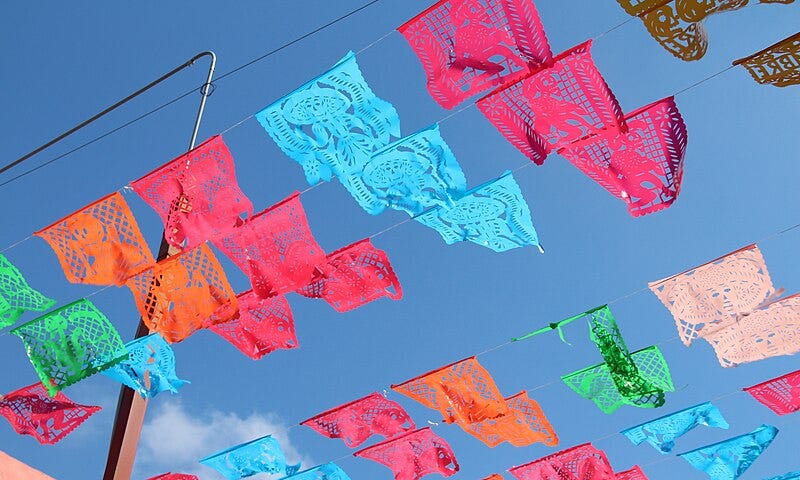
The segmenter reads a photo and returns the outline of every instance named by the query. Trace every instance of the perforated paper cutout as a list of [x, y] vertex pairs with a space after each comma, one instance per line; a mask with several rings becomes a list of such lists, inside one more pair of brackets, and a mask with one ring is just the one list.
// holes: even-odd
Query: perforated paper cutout
[[199, 480], [198, 476], [188, 474], [174, 473], [164, 473], [166, 474], [159, 475], [155, 477], [151, 477], [151, 478], [147, 480]]
[[538, 403], [528, 397], [527, 392], [523, 391], [505, 399], [508, 411], [505, 415], [461, 426], [468, 433], [476, 437], [490, 447], [494, 447], [505, 441], [518, 448], [536, 443], [542, 443], [548, 446], [555, 446], [559, 442], [557, 435]]
[[532, 0], [441, 0], [405, 24], [398, 28], [418, 56], [426, 73], [428, 89], [431, 95], [442, 107], [450, 109], [470, 97], [495, 86], [511, 82], [528, 71], [552, 62], [552, 53], [539, 15]]
[[648, 480], [648, 477], [644, 473], [639, 466], [635, 466], [629, 470], [616, 474], [616, 480]]
[[152, 267], [129, 279], [126, 283], [133, 294], [138, 310], [149, 329], [159, 333], [169, 342], [180, 342], [196, 331], [214, 324], [228, 321], [238, 315], [238, 308], [235, 296], [220, 264], [207, 245], [204, 244], [163, 260]]
[[615, 475], [604, 452], [595, 448], [591, 443], [586, 443], [544, 457], [524, 465], [509, 469], [510, 474], [519, 480], [615, 480]]
[[200, 460], [201, 463], [218, 471], [230, 480], [236, 480], [261, 473], [276, 474], [283, 476], [291, 476], [299, 471], [300, 465], [288, 466], [279, 441], [268, 435], [243, 444], [238, 445], [211, 455]]
[[17, 433], [21, 435], [30, 435], [37, 439], [41, 444], [55, 444], [67, 436], [101, 408], [97, 406], [88, 406], [76, 404], [61, 392], [57, 393], [54, 398], [50, 398], [46, 389], [40, 382], [6, 394], [4, 397], [0, 396], [0, 415], [6, 418]]
[[764, 480], [800, 480], [800, 469], [799, 471], [789, 472], [783, 475], [772, 477]]
[[421, 213], [427, 209], [439, 206], [448, 207], [466, 191], [466, 180], [463, 172], [453, 153], [440, 134], [438, 125], [434, 125], [401, 139], [374, 153], [361, 172], [354, 172], [346, 178], [341, 178], [342, 182], [361, 207], [370, 214], [376, 215], [384, 211], [386, 207], [404, 211], [413, 216]]
[[634, 216], [646, 215], [669, 207], [677, 198], [680, 192], [687, 141], [686, 127], [673, 98], [669, 97], [631, 113], [625, 117], [627, 132], [617, 132], [613, 130], [603, 131], [567, 146], [558, 152], [574, 165], [613, 195], [627, 203], [629, 212]]
[[55, 305], [55, 300], [46, 297], [39, 292], [30, 287], [20, 272], [4, 255], [0, 254], [0, 329], [14, 324], [22, 316], [25, 311], [44, 311]]
[[355, 448], [362, 444], [373, 434], [377, 434], [389, 439], [416, 428], [414, 422], [401, 405], [375, 392], [365, 397], [327, 411], [300, 423], [329, 438], [341, 438], [348, 447]]
[[29, 358], [40, 379], [51, 396], [66, 387], [118, 363], [127, 358], [128, 354], [118, 332], [103, 313], [98, 310], [89, 300], [81, 299], [15, 328], [11, 332], [23, 341]]
[[158, 213], [165, 226], [165, 238], [170, 245], [180, 249], [190, 249], [229, 230], [241, 221], [240, 214], [252, 215], [253, 205], [238, 186], [233, 159], [221, 136], [217, 134], [192, 150], [180, 156], [130, 184], [134, 191]]
[[398, 385], [392, 385], [392, 389], [417, 401], [427, 407], [438, 411], [442, 414], [444, 423], [456, 423], [466, 425], [506, 415], [509, 411], [504, 399], [488, 371], [478, 363], [474, 356], [427, 373]]
[[800, 84], [800, 33], [797, 33], [767, 48], [747, 57], [735, 61], [733, 65], [742, 65], [759, 84], [767, 84], [779, 87], [785, 87]]
[[426, 212], [414, 218], [419, 222], [439, 232], [448, 245], [463, 241], [469, 241], [497, 252], [501, 252], [529, 245], [539, 245], [538, 236], [533, 224], [530, 209], [519, 187], [509, 170], [499, 178], [471, 190], [455, 201], [454, 205], [449, 208], [440, 207]]
[[153, 257], [127, 204], [121, 194], [114, 193], [71, 215], [34, 234], [46, 240], [56, 254], [69, 282], [97, 285], [123, 285], [125, 280], [142, 269], [154, 263]]
[[212, 241], [250, 278], [254, 290], [258, 295], [264, 298], [289, 292], [305, 286], [311, 279], [316, 266], [324, 262], [326, 253], [317, 243], [309, 227], [305, 212], [300, 201], [299, 191], [284, 200], [255, 215], [240, 225]]
[[292, 312], [289, 303], [283, 295], [262, 299], [251, 290], [237, 295], [239, 316], [229, 321], [213, 325], [208, 328], [229, 342], [244, 354], [253, 360], [257, 360], [278, 349], [292, 349], [300, 347], [296, 336]]
[[489, 476], [484, 478], [483, 480], [503, 480], [503, 478], [501, 475], [497, 474], [493, 474]]
[[459, 470], [459, 466], [452, 450], [445, 440], [433, 433], [430, 428], [426, 427], [380, 443], [354, 453], [355, 456], [369, 459], [382, 464], [392, 470], [395, 480], [417, 480], [428, 474], [437, 473], [445, 477], [453, 476]]
[[709, 402], [705, 402], [664, 416], [627, 429], [621, 432], [636, 446], [646, 441], [662, 454], [671, 452], [677, 439], [696, 427], [701, 425], [724, 429], [728, 429], [729, 425], [722, 415], [718, 408]]
[[175, 355], [170, 345], [159, 334], [152, 334], [134, 340], [124, 345], [129, 355], [127, 359], [102, 372], [104, 374], [136, 391], [144, 398], [151, 398], [164, 391], [177, 392], [187, 381], [178, 378], [175, 369]]
[[341, 177], [360, 172], [373, 153], [400, 137], [399, 117], [393, 106], [375, 95], [366, 82], [357, 64], [355, 54], [349, 51], [333, 68], [257, 113], [255, 117], [282, 150], [291, 158], [302, 165], [308, 184], [316, 184], [322, 180], [330, 181], [333, 175]]
[[305, 287], [297, 291], [307, 297], [323, 299], [338, 312], [345, 312], [359, 307], [383, 297], [388, 297], [394, 300], [402, 299], [402, 288], [385, 252], [375, 247], [368, 238], [329, 254], [325, 263], [318, 266], [314, 279]]
[[785, 415], [797, 412], [800, 408], [800, 370], [795, 371], [748, 388], [744, 389], [746, 391], [758, 401], [769, 408], [778, 415]]
[[286, 478], [286, 480], [350, 480], [349, 476], [337, 465], [334, 463], [328, 463], [313, 468], [307, 471], [301, 472]]
[[511, 143], [536, 164], [542, 164], [549, 153], [603, 129], [616, 132], [624, 128], [624, 119], [619, 104], [595, 65], [590, 52], [591, 40], [558, 55], [551, 66], [535, 70], [519, 81], [492, 92], [478, 101], [477, 106], [484, 115]]
[[771, 444], [778, 432], [778, 428], [768, 425], [763, 425], [757, 429], [747, 434], [678, 455], [684, 459], [695, 468], [706, 473], [713, 480], [735, 480], [748, 469]]

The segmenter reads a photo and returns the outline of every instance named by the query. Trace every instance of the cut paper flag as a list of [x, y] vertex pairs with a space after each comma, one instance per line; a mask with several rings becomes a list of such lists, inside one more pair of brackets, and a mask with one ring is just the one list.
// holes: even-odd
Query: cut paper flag
[[544, 457], [524, 465], [511, 468], [509, 472], [518, 480], [560, 480], [564, 479], [597, 480], [614, 480], [616, 477], [604, 452], [595, 448], [591, 443], [586, 443]]
[[220, 472], [229, 480], [236, 480], [261, 473], [276, 474], [288, 477], [299, 471], [300, 465], [287, 466], [284, 454], [278, 441], [269, 435], [232, 447], [204, 458], [199, 462]]
[[757, 429], [747, 434], [732, 438], [728, 440], [677, 455], [684, 459], [695, 468], [706, 473], [713, 480], [735, 480], [748, 469], [771, 444], [778, 432], [776, 427], [768, 425], [763, 425]]
[[29, 358], [40, 379], [51, 396], [55, 396], [62, 389], [96, 373], [111, 367], [127, 358], [128, 354], [118, 332], [103, 313], [98, 310], [89, 300], [81, 299], [13, 329], [11, 333], [17, 336], [23, 341]]
[[562, 376], [562, 380], [574, 391], [585, 398], [591, 400], [605, 413], [610, 414], [625, 404], [641, 408], [654, 408], [664, 405], [664, 392], [674, 392], [674, 387], [667, 363], [657, 346], [652, 346], [630, 354], [644, 384], [652, 385], [655, 389], [652, 394], [630, 398], [622, 396], [606, 363], [597, 365]]
[[170, 257], [129, 279], [126, 283], [133, 294], [138, 310], [149, 329], [158, 333], [171, 343], [182, 341], [196, 331], [217, 323], [222, 323], [230, 320], [238, 314], [236, 298], [221, 266], [207, 245], [203, 244], [199, 246]]
[[557, 56], [552, 65], [535, 70], [517, 82], [503, 87], [480, 99], [476, 105], [484, 115], [508, 140], [534, 163], [541, 165], [549, 153], [603, 129], [615, 132], [623, 130], [624, 118], [619, 104], [595, 65], [590, 53], [591, 41], [587, 41]]
[[798, 370], [744, 389], [746, 391], [758, 401], [769, 408], [778, 415], [785, 415], [800, 411], [800, 370]]
[[361, 172], [373, 153], [400, 137], [399, 117], [394, 107], [374, 94], [363, 77], [353, 52], [349, 52], [332, 69], [311, 81], [257, 113], [255, 117], [284, 153], [302, 166], [308, 183], [313, 185], [323, 180], [330, 181], [333, 175], [341, 178]]
[[417, 221], [437, 231], [448, 245], [463, 241], [469, 241], [497, 252], [502, 252], [515, 248], [531, 245], [540, 247], [537, 233], [533, 225], [530, 209], [522, 194], [521, 190], [509, 170], [499, 178], [472, 189], [456, 200], [451, 208], [438, 207], [415, 217]]
[[341, 181], [364, 210], [373, 215], [381, 214], [387, 207], [404, 211], [413, 216], [436, 206], [449, 207], [453, 205], [454, 199], [462, 196], [466, 189], [466, 180], [463, 172], [453, 153], [440, 134], [437, 124], [401, 139], [374, 153], [361, 171], [352, 173]]
[[381, 435], [388, 440], [416, 428], [414, 422], [401, 405], [376, 392], [365, 397], [329, 410], [300, 423], [329, 438], [341, 438], [348, 447], [353, 448], [360, 446], [373, 434]]
[[483, 480], [504, 480], [502, 476], [498, 474], [493, 474], [489, 476], [484, 478]]
[[800, 480], [800, 469], [799, 471], [791, 472], [779, 476], [771, 477], [764, 480]]
[[165, 238], [170, 245], [179, 249], [190, 249], [229, 230], [241, 221], [240, 214], [252, 215], [253, 205], [238, 186], [233, 158], [221, 136], [217, 134], [192, 150], [180, 156], [130, 184], [131, 188], [158, 213], [164, 224]]
[[571, 144], [557, 152], [614, 196], [626, 202], [631, 216], [641, 216], [667, 208], [676, 200], [680, 192], [683, 173], [683, 166], [687, 143], [686, 126], [673, 98], [669, 97], [635, 111], [624, 117], [628, 129], [624, 132], [607, 130]]
[[226, 322], [216, 324], [209, 327], [209, 329], [233, 345], [244, 354], [253, 360], [257, 360], [278, 349], [291, 349], [298, 348], [299, 344], [296, 336], [292, 312], [289, 303], [283, 295], [262, 299], [251, 290], [237, 295], [239, 316]]
[[355, 456], [372, 460], [381, 464], [392, 470], [395, 480], [417, 480], [429, 474], [437, 473], [445, 477], [450, 477], [459, 471], [459, 466], [452, 450], [446, 441], [432, 432], [429, 426], [380, 443], [354, 453]]
[[[740, 9], [756, 1], [742, 0], [717, 0], [697, 2], [698, 1], [687, 2], [679, 0], [617, 0], [629, 15], [640, 17], [648, 31], [659, 44], [676, 57], [685, 61], [698, 60], [704, 56], [708, 47], [708, 34], [703, 23], [706, 18], [717, 13], [732, 11]], [[770, 3], [789, 4], [795, 0], [761, 0], [757, 3]]]
[[310, 229], [305, 212], [300, 201], [299, 191], [256, 215], [212, 241], [223, 252], [250, 278], [254, 292], [264, 298], [293, 291], [306, 285], [311, 279], [317, 265], [325, 261], [325, 252], [317, 243]]
[[383, 297], [388, 297], [394, 300], [402, 299], [402, 288], [385, 252], [375, 247], [368, 238], [336, 251], [328, 255], [325, 263], [317, 266], [314, 280], [297, 292], [307, 297], [323, 299], [338, 312], [342, 313], [359, 307]]
[[422, 375], [398, 385], [391, 385], [392, 389], [430, 408], [440, 412], [445, 423], [456, 423], [466, 425], [506, 415], [509, 411], [506, 402], [488, 371], [478, 363], [474, 356]]
[[178, 378], [175, 369], [175, 355], [170, 345], [159, 334], [151, 334], [134, 340], [125, 344], [129, 357], [101, 373], [117, 381], [139, 393], [144, 398], [151, 398], [164, 391], [177, 392], [187, 381]]
[[644, 423], [621, 432], [636, 446], [646, 441], [662, 454], [670, 453], [674, 447], [676, 439], [698, 426], [702, 425], [715, 428], [728, 429], [729, 425], [716, 406], [709, 402], [705, 402]]
[[516, 447], [522, 447], [537, 443], [542, 443], [548, 446], [556, 446], [559, 440], [555, 432], [538, 403], [528, 397], [527, 392], [523, 391], [505, 399], [508, 410], [507, 414], [501, 416], [461, 426], [466, 432], [476, 437], [490, 447], [494, 447], [506, 441]]
[[0, 254], [0, 328], [4, 328], [14, 324], [22, 315], [26, 311], [45, 311], [55, 305], [55, 300], [46, 297], [39, 292], [30, 287], [20, 272], [4, 255]]
[[297, 473], [291, 476], [285, 478], [285, 480], [350, 480], [349, 476], [337, 465], [334, 463], [327, 463], [302, 472]]
[[742, 65], [759, 84], [785, 87], [800, 84], [800, 32], [787, 38], [750, 56], [734, 61], [733, 65]]
[[122, 195], [115, 192], [35, 233], [49, 244], [57, 256], [68, 281], [73, 283], [99, 285], [123, 285], [129, 277], [154, 263], [153, 256], [139, 229], [138, 225]]
[[42, 444], [55, 444], [67, 436], [101, 408], [97, 406], [88, 406], [76, 404], [61, 392], [57, 393], [54, 398], [50, 398], [46, 389], [41, 383], [36, 383], [0, 397], [0, 415], [6, 418], [17, 433], [23, 435], [31, 435]]
[[552, 53], [541, 20], [532, 0], [441, 0], [398, 28], [418, 56], [426, 73], [428, 89], [431, 95], [442, 107], [450, 109], [470, 97], [493, 87], [513, 81], [530, 70], [549, 64], [552, 60]]
[[199, 480], [198, 476], [188, 474], [174, 473], [167, 473], [150, 478], [147, 480]]
[[616, 474], [615, 479], [618, 480], [648, 480], [648, 478], [643, 472], [639, 466], [632, 467], [632, 469]]

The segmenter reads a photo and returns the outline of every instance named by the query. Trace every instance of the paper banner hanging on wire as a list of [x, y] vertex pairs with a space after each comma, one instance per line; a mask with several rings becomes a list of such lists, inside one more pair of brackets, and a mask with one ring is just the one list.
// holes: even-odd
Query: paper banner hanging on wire
[[50, 398], [46, 389], [40, 382], [0, 396], [0, 415], [6, 418], [17, 433], [23, 435], [32, 435], [40, 444], [55, 444], [67, 436], [101, 408], [97, 406], [88, 406], [75, 403], [61, 392], [57, 393], [54, 398]]
[[718, 408], [708, 401], [658, 418], [627, 429], [621, 432], [636, 446], [646, 441], [662, 454], [667, 454], [671, 452], [677, 439], [696, 427], [702, 425], [715, 428], [728, 429], [729, 425], [722, 415]]
[[10, 332], [23, 341], [29, 358], [40, 379], [51, 396], [55, 396], [62, 389], [98, 372], [102, 371], [126, 359], [128, 354], [118, 332], [103, 313], [98, 310], [89, 300], [81, 299], [17, 327]]
[[734, 61], [732, 65], [743, 65], [758, 84], [771, 85], [778, 87], [785, 87], [800, 84], [800, 32], [787, 38], [750, 56]]
[[798, 370], [744, 389], [746, 391], [758, 401], [769, 408], [778, 415], [787, 415], [795, 412], [800, 411], [800, 370]]
[[483, 480], [504, 480], [502, 476], [498, 474], [493, 474], [489, 476], [482, 479]]
[[238, 186], [233, 158], [221, 136], [217, 134], [192, 150], [178, 157], [130, 184], [134, 191], [157, 212], [164, 224], [166, 241], [172, 246], [181, 249], [191, 249], [216, 236], [226, 233], [241, 221], [240, 214], [252, 215], [253, 205]]
[[619, 104], [594, 63], [590, 52], [591, 40], [558, 55], [552, 65], [536, 70], [517, 82], [503, 87], [480, 99], [476, 105], [484, 115], [509, 141], [532, 161], [541, 165], [550, 152], [604, 129], [614, 132], [624, 130], [624, 118]]
[[0, 254], [0, 328], [4, 328], [14, 324], [26, 311], [45, 311], [55, 305], [55, 300], [46, 297], [39, 292], [30, 287], [20, 272], [4, 255]]
[[472, 96], [499, 85], [511, 82], [531, 70], [552, 62], [552, 53], [538, 13], [532, 0], [441, 0], [398, 28], [418, 56], [426, 73], [428, 89], [431, 95], [442, 107], [450, 109]]
[[448, 245], [464, 241], [469, 241], [497, 252], [502, 252], [515, 248], [531, 245], [537, 246], [542, 251], [532, 219], [530, 209], [522, 194], [521, 189], [509, 170], [500, 177], [468, 191], [449, 208], [439, 207], [427, 211], [415, 217], [418, 222], [437, 231]]
[[97, 285], [122, 285], [131, 276], [154, 263], [152, 254], [140, 231], [137, 223], [122, 195], [115, 192], [35, 233], [49, 244], [57, 256], [69, 282]]
[[268, 435], [249, 442], [235, 446], [208, 456], [200, 460], [201, 463], [220, 472], [229, 480], [236, 480], [261, 473], [271, 474], [289, 477], [299, 471], [300, 465], [287, 465], [285, 456], [278, 441], [273, 436]]
[[480, 440], [490, 447], [494, 447], [506, 441], [516, 447], [522, 447], [537, 443], [542, 443], [548, 446], [556, 446], [559, 441], [555, 431], [537, 402], [529, 398], [527, 392], [523, 391], [505, 399], [508, 410], [507, 414], [497, 417], [469, 424], [461, 424], [462, 428], [467, 432]]
[[167, 473], [150, 478], [147, 480], [199, 480], [198, 476], [188, 474], [174, 473]]
[[126, 283], [133, 294], [138, 309], [143, 321], [151, 331], [157, 332], [168, 341], [172, 343], [182, 341], [196, 331], [217, 323], [223, 323], [235, 317], [238, 313], [236, 298], [221, 266], [207, 245], [203, 244], [199, 246], [163, 260], [152, 267], [129, 279]]
[[735, 480], [748, 469], [771, 444], [778, 432], [776, 427], [768, 425], [763, 425], [757, 429], [747, 434], [736, 437], [714, 444], [677, 455], [695, 468], [706, 473], [713, 480]]
[[614, 196], [626, 202], [631, 216], [642, 216], [670, 207], [680, 194], [687, 140], [686, 127], [673, 98], [669, 97], [635, 111], [625, 117], [627, 131], [606, 130], [573, 143], [557, 152]]
[[511, 468], [509, 472], [518, 480], [534, 480], [570, 478], [580, 479], [587, 478], [594, 480], [613, 480], [615, 476], [607, 457], [603, 451], [599, 450], [589, 443], [585, 443], [541, 458], [527, 464]]
[[399, 117], [391, 104], [377, 97], [367, 84], [357, 64], [355, 54], [349, 51], [333, 68], [257, 113], [255, 117], [284, 153], [302, 166], [309, 184], [314, 185], [322, 180], [330, 181], [333, 175], [343, 177], [361, 172], [373, 153], [400, 137]]
[[144, 398], [152, 398], [164, 391], [175, 393], [185, 384], [190, 382], [178, 378], [175, 369], [175, 356], [171, 346], [157, 333], [138, 338], [124, 345], [130, 357], [102, 372], [104, 374], [139, 393]]
[[764, 480], [800, 480], [800, 470], [797, 471], [791, 472], [786, 473], [786, 474], [773, 477]]
[[382, 442], [354, 453], [355, 456], [372, 460], [381, 464], [392, 470], [395, 480], [417, 480], [428, 474], [438, 473], [444, 477], [449, 477], [460, 471], [455, 455], [447, 442], [431, 431], [429, 426]]
[[639, 466], [635, 466], [629, 470], [615, 474], [615, 480], [648, 480], [648, 478], [643, 472]]
[[395, 437], [416, 428], [414, 422], [401, 405], [375, 392], [365, 397], [329, 410], [300, 423], [311, 428], [323, 435], [330, 438], [341, 438], [349, 448], [358, 447], [374, 434], [380, 435], [387, 439]]
[[284, 479], [285, 480], [350, 480], [349, 476], [337, 465], [334, 463], [327, 463], [302, 472], [297, 473]]

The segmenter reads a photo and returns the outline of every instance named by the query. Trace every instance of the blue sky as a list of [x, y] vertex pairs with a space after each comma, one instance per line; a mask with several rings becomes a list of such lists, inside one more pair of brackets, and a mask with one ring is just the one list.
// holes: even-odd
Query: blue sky
[[[193, 461], [234, 443], [272, 432], [282, 435], [293, 458], [320, 463], [349, 454], [346, 446], [303, 427], [286, 428], [314, 414], [502, 343], [509, 338], [646, 287], [646, 283], [698, 264], [799, 222], [796, 114], [800, 105], [799, 87], [780, 89], [756, 85], [744, 70], [736, 68], [676, 98], [690, 133], [683, 192], [671, 210], [638, 219], [629, 217], [624, 206], [558, 156], [516, 173], [547, 254], [528, 248], [497, 254], [472, 244], [446, 246], [437, 234], [411, 221], [376, 238], [374, 244], [387, 252], [405, 288], [403, 301], [382, 300], [347, 314], [337, 314], [325, 303], [290, 295], [301, 348], [253, 362], [208, 331], [175, 346], [180, 376], [191, 381], [178, 396], [162, 395], [151, 402], [135, 478], [181, 469], [216, 478]], [[225, 72], [362, 4], [357, 0], [212, 3], [204, 0], [190, 3], [166, 2], [86, 4], [11, 2], [5, 8], [0, 36], [6, 66], [0, 91], [3, 163], [10, 161], [203, 50], [212, 49], [219, 55], [218, 72]], [[776, 358], [731, 369], [720, 368], [710, 347], [702, 342], [688, 349], [678, 342], [672, 318], [653, 295], [644, 291], [612, 305], [629, 347], [636, 349], [660, 342], [678, 390], [659, 411], [624, 408], [609, 417], [556, 381], [561, 375], [600, 361], [581, 322], [566, 329], [572, 347], [547, 334], [479, 357], [505, 395], [527, 388], [544, 409], [561, 437], [560, 449], [594, 439], [618, 471], [639, 463], [652, 480], [706, 478], [679, 459], [663, 460], [649, 446], [634, 447], [616, 431], [799, 368], [796, 358]], [[198, 98], [193, 95], [141, 122], [0, 189], [5, 228], [0, 232], [3, 247], [112, 191], [183, 152], [188, 142]], [[661, 49], [635, 20], [595, 41], [593, 57], [626, 112], [668, 95], [728, 66], [730, 62], [796, 32], [800, 19], [800, 4], [785, 6], [759, 5], [709, 19], [710, 49], [703, 61], [683, 64]], [[218, 83], [200, 132], [200, 141], [228, 127], [327, 69], [349, 50], [361, 50], [428, 6], [428, 0], [383, 0], [364, 11]], [[104, 465], [118, 385], [99, 375], [66, 390], [75, 401], [104, 406], [104, 410], [56, 447], [45, 447], [0, 425], [0, 449], [60, 479], [99, 478]], [[359, 65], [375, 93], [396, 106], [406, 135], [448, 116], [427, 94], [421, 66], [401, 35], [393, 32], [358, 56]], [[236, 160], [239, 183], [258, 211], [307, 186], [301, 168], [279, 150], [253, 118], [224, 136]], [[700, 428], [680, 441], [676, 451], [684, 451], [771, 423], [782, 430], [775, 442], [743, 478], [758, 479], [800, 468], [796, 452], [800, 423], [791, 417], [779, 418], [741, 392], [716, 402], [732, 426], [729, 432]], [[527, 161], [473, 107], [445, 121], [440, 127], [473, 187]], [[373, 217], [363, 212], [340, 185], [331, 182], [301, 196], [316, 240], [329, 252], [405, 219], [400, 211]], [[540, 0], [536, 2], [555, 53], [563, 51], [627, 19], [614, 0]], [[478, 478], [556, 451], [544, 446], [488, 448], [453, 425], [434, 428], [453, 446], [463, 469], [457, 478]], [[67, 283], [46, 242], [34, 238], [5, 253], [38, 289], [66, 304], [97, 289]], [[67, 150], [201, 83], [205, 75], [202, 63], [29, 162], [29, 167]], [[799, 229], [760, 244], [774, 281], [791, 293], [800, 290]], [[6, 392], [34, 382], [35, 375], [16, 337], [0, 336], [0, 391]], [[127, 339], [132, 337], [138, 317], [129, 291], [113, 288], [91, 297]], [[152, 249], [157, 249], [161, 226], [155, 213], [133, 194], [125, 194]], [[350, 458], [338, 462], [353, 479], [390, 480], [390, 470], [366, 460]], [[392, 393], [421, 425], [439, 419], [436, 413]], [[247, 280], [228, 260], [222, 259], [236, 291], [247, 289]]]

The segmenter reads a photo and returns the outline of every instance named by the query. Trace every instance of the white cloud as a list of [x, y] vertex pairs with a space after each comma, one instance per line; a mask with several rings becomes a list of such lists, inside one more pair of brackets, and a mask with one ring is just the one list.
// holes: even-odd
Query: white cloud
[[[277, 415], [270, 413], [264, 415], [255, 413], [245, 417], [236, 414], [213, 410], [199, 414], [188, 412], [180, 401], [170, 400], [159, 404], [157, 409], [153, 409], [143, 428], [134, 470], [134, 478], [145, 478], [169, 471], [196, 474], [202, 479], [224, 479], [216, 471], [199, 464], [199, 459], [226, 448], [269, 434], [279, 441], [290, 465], [300, 462], [307, 467], [314, 464], [299, 452], [289, 440], [287, 427]], [[271, 476], [261, 475], [250, 478], [257, 479], [274, 478]]]

